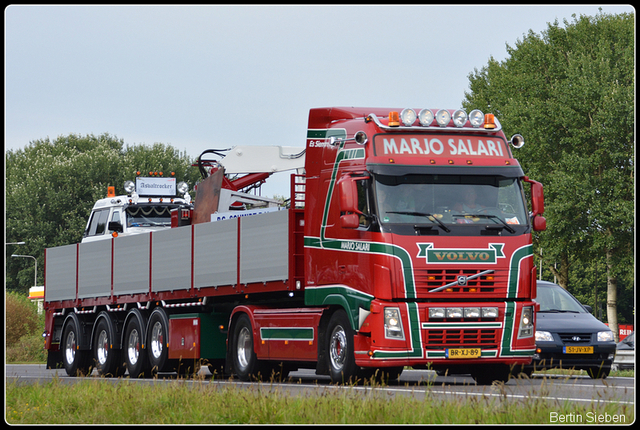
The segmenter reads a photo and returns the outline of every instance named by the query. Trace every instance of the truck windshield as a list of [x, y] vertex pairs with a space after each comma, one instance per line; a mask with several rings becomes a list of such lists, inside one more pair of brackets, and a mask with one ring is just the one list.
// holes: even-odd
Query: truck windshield
[[172, 207], [165, 205], [161, 206], [145, 205], [143, 206], [131, 206], [127, 207], [126, 212], [127, 226], [130, 227], [166, 226], [171, 226], [171, 215], [170, 211]]
[[514, 233], [514, 226], [528, 225], [523, 191], [518, 179], [499, 176], [446, 175], [428, 175], [423, 174], [399, 176], [376, 175], [375, 193], [377, 201], [378, 217], [382, 224], [437, 224], [443, 226], [449, 225], [481, 223], [485, 225], [495, 224]]

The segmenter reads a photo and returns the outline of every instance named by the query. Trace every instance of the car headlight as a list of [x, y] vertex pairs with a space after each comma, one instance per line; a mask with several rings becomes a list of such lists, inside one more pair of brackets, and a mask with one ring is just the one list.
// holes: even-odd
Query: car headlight
[[538, 331], [538, 329], [535, 333], [535, 341], [554, 341], [553, 337], [551, 333], [546, 331]]
[[612, 331], [602, 331], [597, 333], [597, 341], [600, 342], [610, 342], [614, 341], [613, 335]]
[[404, 339], [404, 335], [402, 325], [399, 308], [384, 308], [384, 317], [385, 337], [393, 339]]

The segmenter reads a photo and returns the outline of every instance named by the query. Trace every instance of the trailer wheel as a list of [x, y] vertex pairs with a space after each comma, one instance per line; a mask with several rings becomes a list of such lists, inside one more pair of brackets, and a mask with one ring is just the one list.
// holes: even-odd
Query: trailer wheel
[[158, 308], [152, 312], [149, 320], [147, 345], [149, 361], [153, 373], [165, 371], [171, 371], [175, 370], [175, 360], [168, 359], [168, 330], [169, 328], [168, 319], [165, 312], [162, 308]]
[[242, 314], [238, 318], [233, 326], [231, 352], [232, 363], [234, 372], [241, 381], [249, 381], [252, 379], [260, 379], [264, 377], [260, 364], [254, 351], [253, 342], [253, 334], [250, 319], [246, 314]]
[[80, 334], [76, 325], [75, 321], [71, 320], [65, 327], [61, 341], [63, 365], [68, 376], [84, 376], [88, 374], [90, 357], [89, 351], [78, 349], [79, 339]]
[[357, 368], [355, 363], [354, 348], [354, 333], [345, 311], [341, 309], [335, 312], [331, 317], [329, 322], [327, 331], [328, 335], [326, 342], [327, 356], [329, 372], [331, 379], [333, 383], [343, 383], [356, 378]]
[[110, 333], [109, 327], [105, 319], [101, 319], [98, 323], [96, 327], [93, 343], [93, 356], [95, 367], [100, 375], [111, 376], [122, 376], [125, 369], [121, 360], [121, 350], [112, 348], [114, 342]]
[[149, 366], [147, 358], [147, 351], [144, 347], [144, 331], [137, 318], [134, 317], [128, 322], [125, 330], [124, 345], [124, 360], [130, 377], [138, 378], [139, 377], [150, 376]]

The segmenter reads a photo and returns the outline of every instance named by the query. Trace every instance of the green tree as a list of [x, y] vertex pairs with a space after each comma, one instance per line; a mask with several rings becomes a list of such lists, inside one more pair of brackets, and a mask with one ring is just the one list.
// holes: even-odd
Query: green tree
[[135, 179], [135, 171], [174, 171], [179, 181], [184, 180], [193, 188], [199, 176], [196, 168], [191, 167], [192, 161], [188, 156], [165, 144], [125, 146], [124, 141], [108, 134], [80, 136], [72, 134], [52, 140], [48, 138], [32, 141], [25, 148], [5, 153], [6, 179], [5, 195], [6, 207], [6, 242], [24, 241], [26, 245], [8, 245], [6, 249], [6, 289], [26, 292], [33, 283], [35, 266], [32, 259], [10, 258], [13, 253], [35, 256], [38, 261], [38, 283], [42, 286], [45, 248], [75, 243], [81, 240], [88, 217], [96, 200], [106, 197], [108, 186], [115, 186], [118, 193], [122, 193], [123, 181]]
[[531, 31], [513, 47], [507, 46], [508, 58], [501, 63], [491, 58], [486, 66], [470, 75], [470, 89], [463, 104], [467, 109], [478, 108], [494, 113], [499, 117], [506, 134], [522, 133], [528, 144], [516, 154], [527, 174], [545, 184], [547, 231], [537, 235], [536, 249], [544, 249], [544, 268], [555, 275], [565, 288], [569, 285], [572, 265], [579, 260], [581, 270], [601, 257], [605, 260], [607, 286], [607, 319], [613, 331], [617, 334], [617, 292], [620, 281], [629, 288], [633, 283], [634, 151], [634, 14], [611, 15], [599, 13], [596, 17], [581, 16], [561, 25], [556, 21], [539, 35]]

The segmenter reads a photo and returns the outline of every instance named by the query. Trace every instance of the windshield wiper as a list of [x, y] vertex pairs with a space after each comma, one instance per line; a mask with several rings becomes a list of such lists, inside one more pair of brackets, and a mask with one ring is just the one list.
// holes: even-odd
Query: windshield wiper
[[515, 233], [515, 229], [514, 229], [501, 218], [495, 215], [487, 214], [456, 214], [452, 216], [463, 217], [468, 216], [482, 218], [495, 219], [499, 221], [511, 234]]
[[431, 221], [438, 224], [445, 232], [450, 232], [450, 230], [446, 225], [436, 218], [435, 218], [433, 214], [421, 212], [409, 211], [387, 211], [387, 213], [416, 216], [422, 216], [426, 217]]
[[547, 310], [540, 310], [539, 312], [561, 313], [580, 313], [579, 311], [562, 309], [549, 309]]

